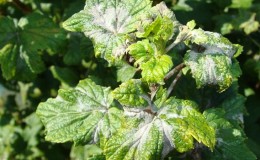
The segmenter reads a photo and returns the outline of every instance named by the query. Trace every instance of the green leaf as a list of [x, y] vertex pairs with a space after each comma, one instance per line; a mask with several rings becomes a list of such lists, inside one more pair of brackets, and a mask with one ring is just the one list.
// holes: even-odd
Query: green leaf
[[77, 83], [79, 79], [79, 77], [76, 72], [69, 68], [63, 68], [56, 66], [52, 66], [51, 65], [50, 70], [52, 73], [54, 77], [55, 78], [59, 80], [62, 84], [68, 87], [71, 87], [76, 86]]
[[142, 79], [146, 81], [146, 82], [153, 83], [157, 83], [164, 84], [164, 79], [165, 75], [169, 72], [173, 65], [173, 63], [170, 56], [166, 55], [163, 55], [157, 58], [151, 58], [148, 62], [144, 63], [141, 65], [142, 73]]
[[87, 58], [88, 57], [94, 57], [94, 51], [92, 42], [82, 34], [78, 33], [71, 33], [69, 38], [69, 42], [67, 51], [63, 58], [64, 63], [68, 65], [77, 65], [82, 64], [82, 60]]
[[255, 20], [256, 14], [255, 12], [254, 14], [252, 14], [249, 20], [241, 24], [240, 25], [239, 27], [243, 29], [245, 30], [243, 31], [247, 34], [251, 34], [249, 33], [255, 32], [257, 31], [260, 25], [258, 21]]
[[121, 104], [125, 105], [128, 107], [147, 107], [148, 104], [147, 103], [143, 97], [143, 95], [145, 95], [146, 94], [142, 87], [142, 82], [139, 80], [132, 79], [123, 83], [117, 88], [112, 92], [113, 97], [118, 100]]
[[145, 40], [139, 41], [138, 42], [133, 44], [128, 47], [129, 54], [135, 59], [135, 65], [138, 66], [139, 64], [141, 71], [142, 69], [142, 76], [143, 80], [149, 83], [158, 83], [163, 84], [164, 82], [164, 78], [168, 71], [172, 68], [173, 64], [171, 57], [167, 55], [162, 55], [165, 54], [160, 51], [162, 50], [158, 50], [158, 46], [160, 46], [156, 43], [150, 43], [146, 38]]
[[8, 80], [12, 79], [27, 80], [31, 80], [37, 74], [41, 72], [45, 69], [44, 64], [39, 54], [41, 50], [47, 49], [51, 51], [57, 51], [65, 39], [65, 36], [62, 30], [57, 27], [52, 21], [52, 20], [44, 16], [37, 13], [33, 13], [25, 17], [20, 19], [17, 25], [12, 19], [5, 17], [0, 17], [0, 62], [4, 78]]
[[216, 137], [217, 141], [215, 150], [214, 150], [212, 155], [212, 159], [219, 159], [242, 160], [240, 159], [247, 160], [255, 160], [256, 156], [252, 153], [246, 145], [244, 135], [240, 128], [236, 128], [225, 118], [226, 114], [224, 110], [219, 108], [215, 108], [217, 109], [211, 109], [207, 110], [203, 113], [210, 125], [214, 127], [217, 132], [216, 133]]
[[152, 43], [150, 43], [146, 38], [145, 40], [139, 41], [138, 42], [133, 44], [129, 46], [127, 50], [128, 50], [130, 55], [135, 59], [135, 65], [141, 64], [146, 62], [154, 56], [155, 53], [156, 55], [156, 46]]
[[82, 160], [87, 160], [85, 159], [89, 160], [91, 156], [92, 157], [98, 155], [102, 155], [102, 151], [98, 146], [94, 145], [86, 145], [82, 146], [73, 146], [70, 153], [70, 157], [71, 159]]
[[174, 13], [170, 10], [167, 7], [164, 2], [162, 2], [151, 8], [152, 9], [141, 17], [141, 22], [138, 27], [138, 31], [136, 34], [137, 37], [142, 38], [147, 38], [153, 41], [158, 40], [166, 42], [170, 39], [171, 39], [174, 33], [174, 30], [176, 26], [175, 23], [177, 22]]
[[251, 7], [253, 0], [232, 0], [232, 5], [231, 3], [230, 8], [247, 8]]
[[124, 128], [108, 140], [107, 145], [104, 150], [107, 159], [123, 159], [127, 160], [134, 159], [151, 159], [149, 160], [163, 159], [174, 148], [180, 152], [184, 152], [193, 148], [193, 141], [194, 137], [198, 142], [201, 142], [212, 149], [215, 144], [215, 132], [213, 128], [208, 125], [204, 116], [195, 109], [196, 105], [189, 101], [178, 100], [171, 98], [160, 109], [157, 114], [150, 114], [149, 112], [139, 111], [139, 113], [135, 111], [130, 115], [129, 119], [135, 119], [137, 126], [135, 126], [131, 120], [127, 121], [126, 128]]
[[222, 54], [227, 56], [231, 58], [239, 49], [239, 46], [233, 44], [226, 38], [221, 35], [221, 34], [213, 32], [205, 31], [201, 29], [196, 29], [192, 30], [190, 34], [191, 34], [189, 39], [187, 40], [190, 42], [194, 44], [196, 44], [203, 47], [204, 48], [203, 51], [199, 51], [201, 49], [194, 48], [198, 50], [198, 52], [202, 52], [204, 54]]
[[87, 1], [83, 10], [73, 15], [73, 16], [63, 23], [63, 27], [69, 31], [73, 31], [84, 32], [86, 36], [90, 37], [93, 41], [96, 55], [106, 59], [111, 62], [116, 57], [123, 55], [126, 48], [127, 34], [135, 30], [136, 26], [138, 22], [138, 18], [146, 11], [151, 8], [151, 2], [148, 0], [123, 0], [119, 1], [115, 0], [110, 1], [106, 1], [90, 0], [92, 1]]
[[70, 141], [73, 141], [77, 143], [84, 143], [92, 141], [98, 142], [100, 136], [107, 138], [116, 131], [116, 130], [121, 124], [121, 111], [112, 105], [113, 99], [110, 93], [110, 89], [96, 85], [95, 83], [88, 79], [86, 79], [81, 81], [76, 88], [72, 89], [65, 90], [61, 89], [57, 97], [48, 99], [45, 103], [40, 103], [37, 109], [36, 113], [40, 118], [44, 125], [46, 130], [46, 140], [59, 143]]
[[159, 107], [160, 105], [160, 107], [164, 104], [167, 99], [168, 95], [167, 97], [167, 90], [161, 86], [157, 91], [156, 94], [154, 102], [157, 107]]
[[122, 61], [121, 60], [120, 64], [117, 64], [117, 81], [119, 81], [124, 82], [129, 80], [134, 77], [135, 74], [137, 70], [135, 67], [133, 67], [127, 63]]
[[219, 91], [221, 92], [225, 90], [229, 87], [230, 87], [234, 80], [239, 76], [240, 76], [240, 70], [239, 66], [236, 66], [236, 64], [232, 65], [231, 59], [228, 57], [224, 55], [218, 54], [203, 54], [192, 51], [191, 51], [186, 54], [185, 59], [185, 63], [191, 70], [192, 75], [193, 77], [196, 81], [197, 86], [200, 88], [206, 85], [218, 85], [219, 87]]

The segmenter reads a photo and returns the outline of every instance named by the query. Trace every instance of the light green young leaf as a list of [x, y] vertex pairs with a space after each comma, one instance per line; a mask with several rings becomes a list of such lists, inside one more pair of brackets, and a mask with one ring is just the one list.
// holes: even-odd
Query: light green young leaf
[[240, 128], [235, 128], [226, 118], [226, 114], [224, 109], [217, 108], [215, 109], [211, 109], [207, 110], [203, 113], [209, 123], [216, 131], [216, 138], [217, 140], [215, 149], [211, 155], [213, 159], [217, 159], [221, 160], [222, 159], [239, 160], [243, 159], [244, 160], [256, 160], [256, 157], [245, 144], [245, 139], [244, 134]]
[[230, 6], [228, 7], [233, 8], [246, 8], [244, 9], [251, 7], [253, 0], [232, 0], [232, 2]]
[[140, 67], [143, 80], [149, 83], [158, 83], [163, 84], [165, 75], [166, 75], [173, 65], [173, 64], [172, 60], [170, 56], [166, 55], [158, 50], [158, 45], [148, 41], [150, 40], [144, 39], [146, 40], [139, 41], [129, 46], [127, 50], [128, 50], [130, 55], [135, 59], [135, 65]]
[[142, 96], [145, 95], [145, 92], [142, 87], [142, 83], [140, 80], [132, 79], [123, 83], [117, 88], [112, 92], [113, 97], [117, 100], [123, 105], [127, 106], [128, 107], [147, 107], [148, 103], [146, 101]]
[[167, 8], [167, 7], [164, 2], [162, 2], [151, 8], [152, 9], [141, 17], [141, 23], [139, 24], [138, 31], [136, 34], [137, 37], [142, 38], [148, 38], [153, 41], [158, 40], [166, 42], [173, 36], [177, 21], [173, 12]]
[[46, 140], [59, 143], [70, 141], [73, 141], [77, 143], [84, 143], [89, 142], [93, 139], [94, 142], [98, 142], [100, 136], [107, 138], [116, 131], [117, 128], [120, 127], [122, 119], [122, 115], [121, 111], [112, 105], [113, 99], [110, 93], [110, 89], [96, 85], [95, 83], [88, 79], [80, 81], [76, 88], [72, 89], [64, 90], [63, 89], [59, 90], [59, 95], [55, 98], [51, 98], [44, 102], [39, 105], [36, 112], [45, 126], [46, 134]]
[[119, 1], [115, 0], [107, 1], [91, 0], [87, 1], [83, 10], [73, 15], [73, 16], [63, 23], [63, 27], [69, 31], [73, 31], [84, 32], [86, 36], [90, 37], [93, 41], [96, 55], [104, 58], [111, 62], [115, 57], [122, 56], [124, 53], [126, 48], [127, 34], [135, 30], [139, 17], [144, 13], [151, 8], [151, 0], [121, 0]]
[[127, 50], [128, 50], [130, 55], [135, 59], [135, 65], [139, 65], [146, 62], [150, 59], [155, 56], [157, 49], [156, 51], [156, 46], [152, 43], [150, 43], [146, 38], [145, 40], [139, 41], [138, 42], [133, 44], [129, 46]]
[[142, 74], [142, 79], [149, 83], [157, 83], [164, 84], [164, 79], [165, 75], [169, 72], [173, 65], [173, 63], [171, 57], [167, 55], [163, 55], [156, 58], [152, 58], [148, 61], [145, 63], [141, 64]]
[[86, 145], [82, 146], [80, 145], [78, 146], [72, 146], [70, 154], [70, 158], [72, 159], [79, 160], [88, 160], [92, 157], [96, 155], [102, 155], [102, 151], [98, 146], [94, 145]]
[[192, 51], [191, 51], [186, 54], [185, 59], [185, 63], [191, 70], [192, 75], [193, 77], [196, 81], [197, 86], [200, 88], [206, 85], [218, 85], [219, 87], [219, 91], [221, 92], [227, 89], [238, 76], [240, 76], [240, 69], [235, 66], [235, 63], [233, 66], [230, 58], [224, 55], [220, 54], [205, 54], [199, 53]]
[[12, 19], [5, 17], [0, 17], [0, 62], [3, 73], [3, 75], [7, 80], [15, 78], [21, 80], [30, 80], [37, 74], [44, 70], [44, 64], [40, 56], [39, 51], [46, 49], [50, 50], [55, 51], [61, 46], [66, 37], [63, 31], [54, 24], [51, 19], [37, 13], [33, 13], [25, 17], [20, 19], [17, 25]]
[[201, 142], [212, 149], [215, 144], [215, 132], [213, 128], [208, 125], [204, 116], [199, 112], [195, 109], [196, 105], [190, 101], [186, 101], [178, 100], [171, 98], [163, 105], [156, 115], [148, 112], [140, 111], [139, 114], [135, 112], [132, 115], [131, 119], [135, 118], [137, 123], [137, 127], [131, 127], [132, 122], [128, 125], [126, 124], [127, 128], [123, 129], [109, 139], [106, 146], [104, 150], [107, 160], [118, 159], [123, 159], [127, 160], [136, 159], [148, 159], [152, 160], [163, 159], [171, 150], [175, 148], [178, 152], [184, 152], [189, 150], [193, 148], [193, 141], [194, 137], [198, 142]]
[[249, 33], [255, 32], [257, 31], [260, 25], [258, 21], [254, 19], [256, 18], [256, 13], [252, 14], [249, 20], [241, 24], [240, 24], [239, 28], [245, 29], [244, 30], [244, 32], [247, 34], [251, 34]]

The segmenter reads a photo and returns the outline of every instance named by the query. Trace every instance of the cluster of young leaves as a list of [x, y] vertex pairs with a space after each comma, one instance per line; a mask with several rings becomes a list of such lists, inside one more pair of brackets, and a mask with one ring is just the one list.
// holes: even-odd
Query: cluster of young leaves
[[[63, 23], [63, 27], [70, 31], [85, 32], [83, 33], [93, 41], [96, 56], [104, 58], [109, 64], [118, 67], [118, 80], [123, 83], [114, 89], [98, 85], [90, 79], [81, 80], [75, 88], [60, 89], [57, 98], [51, 98], [39, 105], [36, 112], [45, 126], [46, 132], [46, 140], [58, 143], [73, 141], [77, 144], [96, 143], [103, 150], [91, 158], [96, 159], [162, 159], [167, 157], [170, 152], [175, 151], [182, 153], [194, 149], [200, 149], [193, 143], [200, 143], [210, 148], [211, 152], [206, 155], [212, 159], [219, 159], [223, 158], [238, 159], [237, 154], [242, 150], [246, 151], [245, 159], [257, 159], [244, 143], [244, 137], [243, 129], [239, 127], [243, 111], [243, 98], [237, 94], [233, 97], [225, 98], [221, 104], [209, 106], [213, 109], [202, 109], [208, 107], [196, 104], [190, 96], [177, 98], [170, 95], [172, 90], [182, 72], [187, 76], [192, 75], [198, 89], [193, 88], [193, 90], [202, 90], [208, 86], [215, 86], [219, 92], [225, 92], [236, 80], [240, 73], [240, 68], [235, 59], [242, 51], [241, 46], [233, 44], [219, 34], [194, 28], [196, 24], [192, 21], [183, 26], [177, 21], [174, 14], [162, 3], [152, 7], [149, 0], [98, 1], [86, 1], [84, 9], [74, 15]], [[181, 66], [186, 68], [173, 67], [175, 55], [170, 54], [177, 44], [185, 44], [189, 49], [184, 55]], [[179, 72], [169, 87], [167, 82], [175, 72]], [[235, 107], [229, 112], [229, 106]], [[131, 74], [125, 77], [124, 72]], [[236, 104], [237, 99], [242, 103]], [[220, 96], [225, 93], [218, 93]]]
[[[246, 145], [247, 138], [243, 132], [244, 97], [238, 95], [233, 83], [241, 73], [235, 58], [239, 53], [239, 46], [232, 44], [219, 34], [196, 29], [193, 22], [189, 22], [186, 26], [181, 24], [176, 20], [175, 15], [162, 4], [152, 7], [150, 1], [98, 1], [103, 4], [96, 5], [98, 0], [87, 1], [85, 8], [70, 21], [66, 21], [63, 25], [67, 30], [83, 32], [93, 41], [96, 56], [104, 58], [115, 68], [103, 67], [104, 61], [93, 58], [91, 41], [79, 33], [68, 33], [61, 29], [58, 23], [68, 18], [74, 13], [79, 11], [84, 4], [82, 0], [71, 2], [62, 1], [34, 0], [27, 1], [11, 0], [0, 2], [0, 48], [1, 52], [0, 57], [1, 72], [0, 81], [8, 90], [8, 95], [0, 95], [0, 142], [0, 159], [64, 159], [69, 157], [73, 159], [110, 159], [120, 159], [124, 156], [128, 158], [153, 159], [168, 158], [179, 159], [196, 158], [200, 156], [204, 159], [256, 159]], [[249, 0], [232, 1], [232, 8], [228, 1], [217, 1], [189, 0], [169, 1], [165, 0], [168, 4], [176, 2], [174, 9], [179, 21], [185, 24], [189, 20], [195, 18], [199, 25], [209, 30], [215, 30], [232, 38], [233, 37], [218, 28], [225, 22], [220, 21], [215, 28], [209, 28], [218, 21], [216, 17], [212, 23], [209, 16], [219, 15], [219, 11], [228, 16], [235, 17], [247, 16], [241, 23], [247, 22], [241, 27], [233, 27], [230, 33], [244, 30], [253, 26], [254, 30], [248, 35], [254, 39], [246, 39], [246, 49], [252, 47], [247, 44], [257, 37], [256, 25], [259, 20], [258, 14], [251, 13], [257, 11], [257, 2]], [[37, 116], [33, 113], [39, 102], [51, 97], [55, 97], [59, 88], [63, 88], [60, 92], [58, 97], [41, 104], [37, 112], [46, 126], [47, 140], [55, 142], [75, 141], [78, 146], [73, 146], [70, 153], [70, 144], [54, 145], [43, 140], [42, 126]], [[251, 106], [250, 112], [254, 114], [246, 124], [250, 134], [257, 138], [257, 123], [257, 109]], [[247, 72], [254, 82], [260, 79], [255, 77], [259, 71], [257, 54], [245, 64], [245, 70], [254, 70], [255, 74]], [[258, 154], [256, 141], [250, 140], [251, 149]], [[251, 1], [244, 10], [242, 1]], [[234, 19], [229, 18], [229, 22], [235, 26]], [[75, 87], [79, 79], [89, 78], [82, 81]], [[247, 90], [248, 96], [253, 94], [251, 90]], [[182, 9], [186, 10], [183, 15], [179, 13]], [[237, 43], [243, 43], [239, 37]], [[119, 87], [117, 82], [123, 82]], [[103, 87], [95, 84], [112, 87]], [[148, 154], [147, 150], [154, 151]], [[99, 147], [91, 144], [96, 143]], [[253, 18], [249, 20], [251, 14]]]

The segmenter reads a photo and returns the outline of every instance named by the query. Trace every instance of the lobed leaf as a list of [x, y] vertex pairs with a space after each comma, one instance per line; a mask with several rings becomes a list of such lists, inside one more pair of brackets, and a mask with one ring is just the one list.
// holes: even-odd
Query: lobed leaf
[[36, 113], [40, 118], [44, 125], [46, 129], [46, 140], [59, 143], [63, 142], [72, 141], [79, 143], [84, 143], [89, 142], [93, 139], [94, 142], [98, 142], [100, 136], [107, 138], [114, 133], [121, 123], [121, 111], [112, 105], [113, 99], [110, 93], [110, 89], [96, 85], [95, 83], [88, 79], [80, 81], [76, 88], [72, 89], [63, 90], [59, 90], [58, 97], [48, 99], [45, 103], [40, 103], [37, 109]]
[[211, 109], [207, 110], [203, 113], [209, 123], [216, 131], [216, 138], [217, 140], [215, 149], [211, 155], [212, 159], [221, 159], [240, 160], [240, 159], [247, 160], [254, 160], [257, 158], [256, 157], [245, 144], [245, 139], [244, 134], [241, 128], [237, 128], [230, 123], [226, 118], [226, 114], [224, 109], [218, 108], [214, 109]]
[[171, 39], [174, 34], [174, 31], [177, 25], [176, 26], [177, 21], [173, 12], [167, 8], [167, 7], [164, 2], [162, 2], [151, 8], [152, 9], [141, 17], [141, 21], [138, 27], [138, 32], [137, 30], [136, 36], [140, 38], [147, 38], [151, 40], [151, 41], [155, 41], [159, 40], [164, 42], [165, 43], [170, 39]]
[[135, 112], [132, 114], [128, 114], [132, 120], [134, 118], [136, 119], [137, 127], [132, 127], [132, 121], [126, 124], [127, 128], [124, 128], [115, 135], [111, 137], [108, 141], [104, 151], [107, 159], [126, 159], [124, 160], [133, 159], [148, 159], [152, 160], [158, 159], [162, 159], [174, 148], [180, 152], [184, 152], [189, 150], [193, 148], [193, 141], [194, 137], [197, 141], [201, 142], [212, 149], [215, 144], [215, 132], [213, 128], [209, 126], [204, 116], [197, 111], [196, 110], [196, 104], [186, 101], [178, 100], [171, 98], [162, 106], [156, 115], [153, 115], [146, 112], [140, 110], [139, 114]]
[[190, 69], [193, 77], [196, 81], [198, 88], [200, 88], [206, 85], [218, 85], [219, 87], [219, 91], [221, 92], [225, 90], [229, 87], [230, 87], [234, 80], [239, 76], [240, 76], [240, 68], [236, 66], [236, 64], [232, 65], [231, 59], [228, 57], [224, 55], [220, 54], [203, 54], [192, 51], [191, 51], [186, 54], [185, 59], [185, 63]]
[[73, 31], [84, 32], [86, 36], [90, 37], [93, 41], [96, 55], [106, 59], [111, 62], [115, 57], [122, 56], [126, 48], [127, 34], [135, 30], [138, 19], [142, 14], [151, 8], [151, 2], [148, 0], [121, 0], [119, 1], [115, 0], [107, 1], [91, 0], [87, 1], [83, 10], [75, 14], [70, 18], [63, 23], [63, 27], [69, 31]]
[[15, 78], [21, 80], [30, 80], [37, 74], [41, 72], [45, 69], [44, 64], [39, 53], [41, 51], [45, 49], [56, 51], [61, 45], [65, 39], [65, 35], [62, 30], [57, 27], [52, 21], [52, 20], [38, 13], [33, 13], [25, 17], [20, 19], [17, 25], [11, 18], [3, 17], [0, 18], [0, 62], [4, 78], [8, 80]]

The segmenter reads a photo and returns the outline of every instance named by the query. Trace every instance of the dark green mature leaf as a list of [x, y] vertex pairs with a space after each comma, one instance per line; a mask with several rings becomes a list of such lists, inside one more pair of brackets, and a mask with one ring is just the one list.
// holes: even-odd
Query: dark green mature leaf
[[246, 145], [245, 143], [245, 139], [244, 134], [240, 128], [235, 127], [225, 118], [226, 114], [224, 110], [219, 108], [215, 109], [211, 109], [207, 110], [203, 113], [212, 127], [214, 127], [217, 132], [216, 133], [216, 138], [217, 140], [216, 147], [212, 155], [211, 154], [211, 159], [215, 159], [219, 160], [222, 159], [239, 160], [243, 159], [244, 160], [255, 160], [256, 156], [252, 153]]
[[76, 72], [69, 68], [63, 68], [56, 66], [52, 66], [51, 65], [50, 70], [52, 73], [54, 77], [55, 78], [59, 80], [60, 82], [66, 86], [70, 86], [71, 87], [76, 86], [77, 83], [79, 79], [79, 77]]
[[87, 58], [88, 57], [94, 57], [94, 52], [93, 45], [90, 39], [86, 38], [83, 34], [77, 33], [71, 33], [69, 39], [68, 49], [66, 53], [63, 58], [64, 63], [68, 65], [77, 65], [82, 64], [82, 60]]
[[84, 32], [86, 36], [90, 37], [93, 41], [96, 55], [106, 59], [111, 62], [112, 62], [114, 58], [123, 55], [126, 48], [126, 42], [127, 38], [126, 34], [127, 34], [135, 30], [138, 19], [144, 12], [151, 8], [151, 2], [148, 0], [124, 0], [118, 1], [116, 0], [106, 1], [90, 0], [92, 1], [87, 1], [83, 10], [73, 15], [73, 16], [63, 23], [63, 27], [69, 31], [73, 31]]
[[116, 131], [117, 128], [120, 127], [122, 114], [121, 111], [114, 107], [113, 107], [112, 103], [113, 99], [110, 93], [110, 89], [99, 86], [94, 83], [91, 80], [87, 79], [81, 81], [75, 89], [59, 90], [58, 98], [52, 99], [54, 98], [49, 99], [45, 102], [40, 104], [36, 112], [45, 126], [46, 130], [46, 140], [60, 143], [62, 142], [73, 141], [77, 143], [84, 143], [89, 142], [93, 139], [94, 143], [98, 141], [100, 135], [105, 138], [107, 138]]
[[0, 62], [3, 74], [3, 75], [7, 80], [15, 78], [22, 80], [31, 80], [37, 74], [44, 70], [44, 64], [40, 56], [39, 52], [45, 49], [53, 51], [57, 51], [65, 39], [65, 36], [62, 30], [57, 27], [52, 21], [52, 20], [44, 16], [37, 13], [34, 13], [24, 18], [21, 18], [17, 24], [10, 18], [4, 17], [0, 18]]
[[130, 112], [127, 114], [131, 119], [135, 119], [135, 122], [129, 120], [126, 128], [124, 128], [117, 134], [111, 137], [107, 143], [107, 145], [104, 150], [107, 159], [148, 159], [153, 160], [162, 159], [174, 148], [180, 152], [184, 152], [193, 148], [193, 141], [194, 137], [198, 142], [201, 142], [212, 149], [215, 144], [215, 132], [213, 128], [209, 126], [202, 114], [195, 109], [196, 105], [189, 101], [178, 100], [171, 98], [165, 102], [156, 115], [150, 114], [147, 112], [139, 111]]

